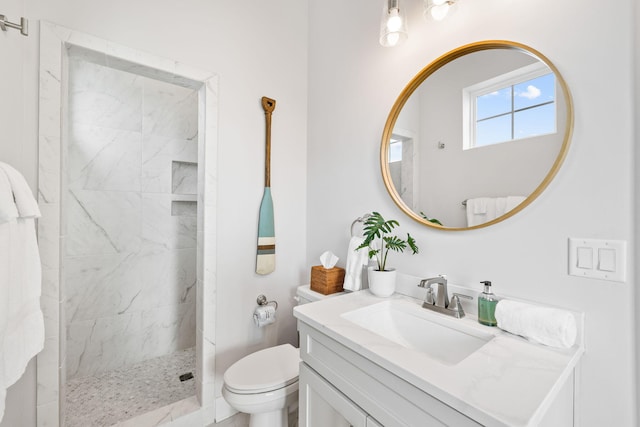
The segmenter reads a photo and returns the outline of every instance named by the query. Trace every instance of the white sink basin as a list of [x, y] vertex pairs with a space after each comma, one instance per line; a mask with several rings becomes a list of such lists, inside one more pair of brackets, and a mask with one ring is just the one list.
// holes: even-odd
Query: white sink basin
[[398, 344], [404, 347], [418, 351], [447, 365], [455, 365], [476, 351], [492, 339], [494, 335], [463, 324], [461, 319], [449, 318], [444, 315], [427, 310], [417, 304], [402, 300], [389, 300], [342, 314], [343, 318], [386, 339]]

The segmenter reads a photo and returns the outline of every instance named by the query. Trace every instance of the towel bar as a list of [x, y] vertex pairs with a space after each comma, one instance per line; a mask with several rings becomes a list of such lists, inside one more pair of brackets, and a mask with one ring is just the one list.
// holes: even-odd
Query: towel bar
[[11, 23], [6, 19], [5, 15], [0, 15], [0, 29], [3, 31], [7, 31], [7, 27], [15, 29], [20, 30], [21, 34], [28, 37], [28, 20], [22, 16], [20, 24]]
[[371, 217], [371, 215], [367, 213], [361, 217], [356, 218], [352, 223], [350, 229], [351, 236], [353, 237], [355, 236], [354, 231], [354, 226], [358, 223], [364, 223], [367, 219]]

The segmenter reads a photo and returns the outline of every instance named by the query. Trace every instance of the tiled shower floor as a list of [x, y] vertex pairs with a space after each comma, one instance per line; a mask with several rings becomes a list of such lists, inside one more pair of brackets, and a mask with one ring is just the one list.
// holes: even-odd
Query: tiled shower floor
[[78, 378], [67, 381], [66, 390], [65, 427], [106, 427], [189, 397], [195, 395], [195, 378], [181, 382], [178, 376], [190, 372], [195, 373], [195, 349], [192, 348], [136, 364], [129, 367], [99, 374], [95, 376]]

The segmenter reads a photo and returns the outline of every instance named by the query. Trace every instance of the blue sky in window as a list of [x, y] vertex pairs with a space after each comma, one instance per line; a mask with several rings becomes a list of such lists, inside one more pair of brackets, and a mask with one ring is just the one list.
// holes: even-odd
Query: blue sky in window
[[555, 80], [554, 76], [551, 72], [550, 74], [545, 75], [514, 86], [515, 93], [514, 102], [514, 106], [516, 110], [538, 104], [550, 101], [554, 101], [555, 97]]
[[[534, 79], [486, 94], [477, 98], [477, 120], [511, 112], [511, 101], [513, 89], [514, 110], [530, 107], [551, 101], [555, 101], [555, 77], [552, 72]], [[514, 134], [514, 139], [523, 138], [555, 132], [555, 103], [547, 105], [540, 106], [515, 113], [513, 118]], [[511, 114], [477, 122], [476, 133], [476, 141], [475, 146], [482, 146], [511, 140]]]

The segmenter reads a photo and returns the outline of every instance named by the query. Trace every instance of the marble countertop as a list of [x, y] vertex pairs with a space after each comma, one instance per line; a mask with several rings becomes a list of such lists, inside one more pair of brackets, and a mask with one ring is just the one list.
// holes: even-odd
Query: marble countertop
[[346, 313], [388, 300], [402, 300], [401, 304], [412, 304], [421, 305], [421, 301], [404, 295], [396, 294], [388, 298], [379, 298], [366, 291], [361, 291], [295, 307], [294, 314], [296, 318], [321, 332], [469, 417], [484, 425], [509, 426], [531, 426], [539, 423], [572, 373], [585, 349], [580, 343], [567, 350], [538, 345], [494, 327], [483, 326], [477, 322], [475, 315], [468, 315], [462, 319], [451, 319], [467, 328], [493, 334], [493, 338], [479, 349], [455, 365], [444, 364], [419, 351], [401, 346], [342, 317]]

